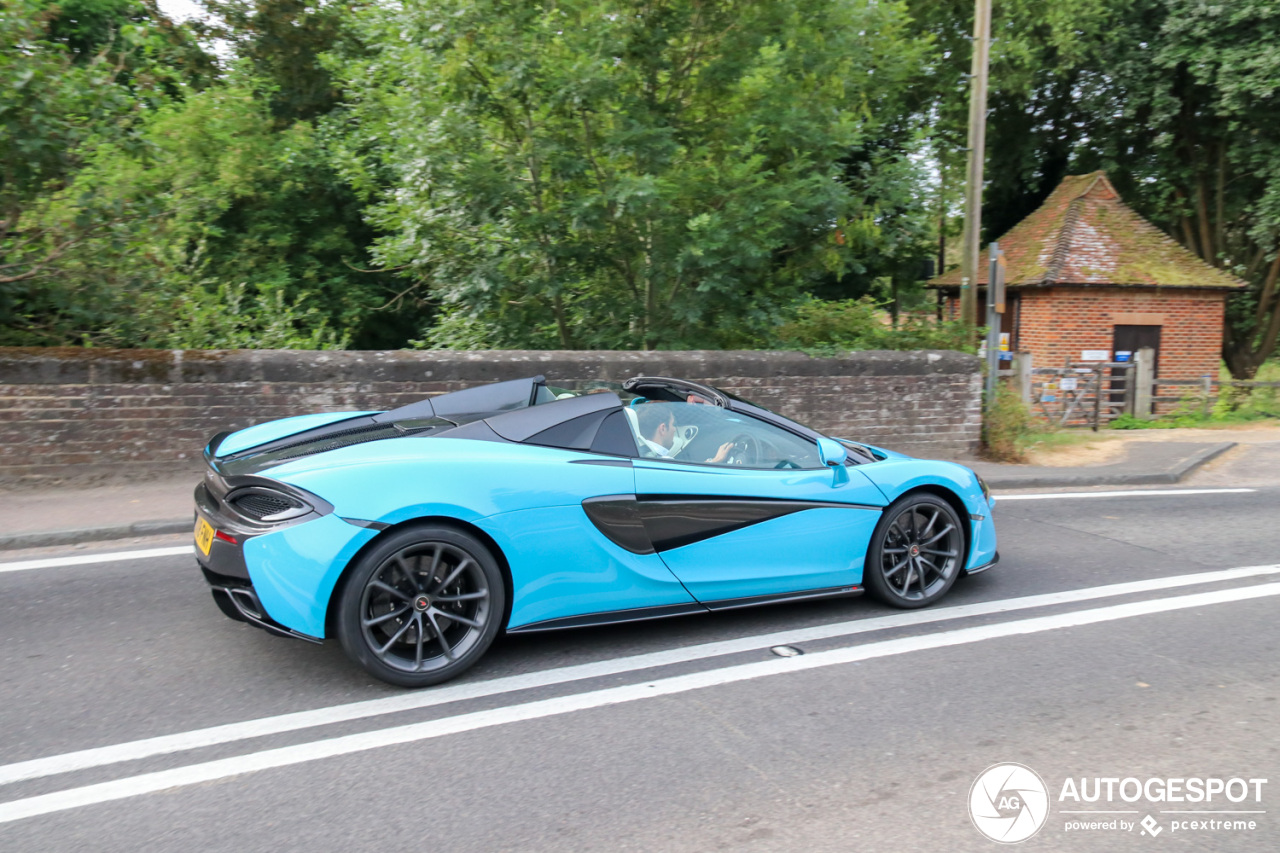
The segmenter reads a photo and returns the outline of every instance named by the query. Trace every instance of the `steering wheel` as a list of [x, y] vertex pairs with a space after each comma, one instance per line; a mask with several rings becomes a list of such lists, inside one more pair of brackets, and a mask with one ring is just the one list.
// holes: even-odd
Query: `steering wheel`
[[759, 442], [748, 433], [742, 433], [735, 436], [732, 440], [733, 446], [726, 460], [726, 464], [745, 466], [757, 466], [761, 457]]

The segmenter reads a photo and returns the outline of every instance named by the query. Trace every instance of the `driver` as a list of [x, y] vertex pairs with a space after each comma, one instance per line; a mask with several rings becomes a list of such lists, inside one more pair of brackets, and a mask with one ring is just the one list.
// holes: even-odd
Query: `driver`
[[[661, 403], [647, 403], [636, 407], [637, 421], [640, 433], [640, 440], [647, 450], [655, 456], [661, 458], [674, 458], [671, 451], [676, 435], [675, 410]], [[715, 457], [705, 460], [708, 463], [724, 463], [733, 448], [733, 441], [721, 444]]]

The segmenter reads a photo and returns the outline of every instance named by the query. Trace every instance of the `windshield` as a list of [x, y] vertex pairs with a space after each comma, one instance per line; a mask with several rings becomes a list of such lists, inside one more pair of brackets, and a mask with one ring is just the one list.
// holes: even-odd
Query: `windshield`
[[625, 410], [643, 457], [669, 459], [682, 462], [770, 469], [823, 468], [815, 443], [790, 431], [747, 414], [703, 403], [650, 401], [629, 406]]

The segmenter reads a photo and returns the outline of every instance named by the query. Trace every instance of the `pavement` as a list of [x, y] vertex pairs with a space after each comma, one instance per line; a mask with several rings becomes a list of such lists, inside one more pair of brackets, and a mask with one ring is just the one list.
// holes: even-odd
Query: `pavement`
[[978, 460], [957, 460], [974, 468], [997, 491], [1043, 488], [1131, 487], [1176, 484], [1199, 486], [1272, 486], [1280, 469], [1280, 426], [1266, 420], [1227, 427], [1144, 430], [1131, 431], [1107, 430], [1093, 434], [1081, 431], [1078, 442], [1032, 449], [1030, 464], [1001, 464]]
[[[1223, 470], [1230, 482], [1240, 482], [1257, 469], [1275, 470], [1269, 462], [1280, 458], [1280, 427], [1228, 430], [1170, 430], [1099, 434], [1099, 440], [1110, 448], [1100, 464], [1088, 464], [1089, 454], [1073, 455], [1069, 449], [1037, 458], [1053, 464], [1010, 465], [971, 459], [956, 460], [974, 468], [994, 490], [1112, 486], [1124, 487], [1184, 483], [1200, 472]], [[185, 472], [169, 478], [83, 487], [71, 484], [0, 490], [0, 550], [27, 549], [190, 532], [192, 525], [192, 492], [198, 479]], [[1083, 459], [1087, 464], [1063, 465], [1074, 459]]]
[[1013, 465], [982, 461], [974, 461], [966, 463], [984, 478], [992, 489], [1013, 489], [1059, 487], [1156, 485], [1178, 483], [1206, 463], [1237, 447], [1237, 442], [1163, 442], [1151, 441], [1130, 443], [1121, 459], [1107, 464], [1065, 467], [1059, 466]]
[[199, 479], [188, 475], [168, 479], [79, 488], [73, 486], [35, 487], [24, 490], [14, 489], [0, 492], [0, 549], [7, 550], [93, 542], [190, 531], [193, 527], [193, 491]]

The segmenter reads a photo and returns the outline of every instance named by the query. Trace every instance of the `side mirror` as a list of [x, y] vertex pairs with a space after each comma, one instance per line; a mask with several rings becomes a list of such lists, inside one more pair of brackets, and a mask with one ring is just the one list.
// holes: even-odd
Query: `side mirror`
[[830, 438], [821, 437], [816, 440], [820, 459], [823, 464], [829, 467], [843, 467], [847, 457], [847, 450], [842, 444]]

